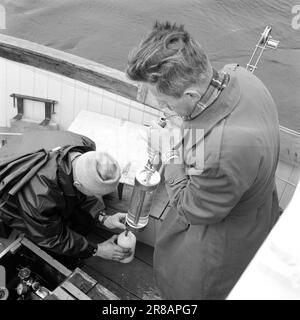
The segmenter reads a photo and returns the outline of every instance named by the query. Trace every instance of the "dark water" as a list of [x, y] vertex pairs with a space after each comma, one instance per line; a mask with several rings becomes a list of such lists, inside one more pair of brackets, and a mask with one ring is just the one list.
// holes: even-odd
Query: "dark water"
[[235, 62], [245, 66], [254, 47], [266, 25], [273, 27], [272, 36], [280, 41], [279, 49], [275, 51], [271, 50], [265, 52], [259, 68], [256, 74], [262, 79], [271, 92], [278, 106], [279, 116], [281, 124], [300, 132], [300, 30], [294, 30], [291, 25], [293, 15], [291, 11], [294, 4], [300, 4], [299, 0], [179, 0], [35, 0], [0, 0], [7, 10], [7, 34], [33, 41], [72, 53], [124, 71], [128, 54], [132, 47], [138, 43], [142, 35], [149, 30], [156, 19], [182, 23], [207, 51], [215, 67], [220, 68], [223, 64]]

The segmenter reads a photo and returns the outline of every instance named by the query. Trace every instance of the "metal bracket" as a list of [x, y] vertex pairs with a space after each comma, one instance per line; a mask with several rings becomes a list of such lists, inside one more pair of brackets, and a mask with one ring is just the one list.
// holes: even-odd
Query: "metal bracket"
[[14, 108], [15, 106], [15, 100], [17, 99], [17, 112], [18, 112], [16, 116], [12, 119], [20, 120], [22, 119], [24, 112], [24, 99], [22, 98], [15, 98], [17, 97], [13, 96], [14, 102]]
[[[270, 34], [272, 29], [271, 27], [267, 26], [261, 36], [248, 63], [246, 69], [252, 73], [257, 69], [257, 65], [263, 53], [266, 48], [277, 49], [278, 45], [279, 45], [279, 41], [272, 38]], [[251, 61], [255, 58], [257, 52], [258, 56], [255, 62]]]
[[46, 127], [49, 123], [51, 119], [51, 116], [54, 112], [55, 114], [54, 109], [54, 104], [48, 103], [50, 102], [45, 102], [45, 119], [39, 124]]
[[9, 96], [13, 97], [13, 103], [15, 108], [16, 102], [17, 99], [17, 108], [18, 112], [16, 116], [12, 119], [21, 120], [24, 114], [24, 100], [28, 100], [42, 102], [45, 104], [45, 119], [39, 124], [42, 126], [46, 126], [50, 123], [52, 114], [56, 114], [54, 108], [56, 103], [58, 103], [57, 101], [53, 100], [23, 95], [14, 93]]

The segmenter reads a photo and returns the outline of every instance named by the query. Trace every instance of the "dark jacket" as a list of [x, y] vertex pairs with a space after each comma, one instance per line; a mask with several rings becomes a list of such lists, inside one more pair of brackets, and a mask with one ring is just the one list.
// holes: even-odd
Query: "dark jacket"
[[61, 255], [83, 258], [91, 256], [97, 245], [88, 242], [86, 238], [73, 230], [80, 230], [79, 226], [82, 216], [89, 223], [96, 223], [100, 211], [104, 209], [104, 203], [93, 197], [88, 197], [79, 192], [73, 185], [72, 167], [69, 153], [74, 151], [84, 153], [95, 149], [95, 143], [88, 138], [70, 132], [56, 131], [27, 132], [22, 136], [17, 138], [8, 145], [0, 150], [0, 218], [9, 226], [21, 231], [31, 240], [48, 251]]
[[228, 67], [227, 70], [231, 76], [230, 82], [216, 101], [194, 120], [184, 122], [184, 128], [198, 128], [204, 130], [204, 140], [199, 141], [198, 148], [202, 142], [204, 148], [203, 163], [188, 168], [186, 163], [182, 165], [170, 164], [165, 168], [165, 186], [170, 200], [167, 216], [158, 232], [154, 256], [154, 269], [156, 282], [166, 299], [224, 299], [228, 294], [274, 225], [279, 216], [279, 207], [274, 177], [279, 155], [279, 127], [276, 106], [267, 89], [259, 79], [241, 67], [234, 68]]

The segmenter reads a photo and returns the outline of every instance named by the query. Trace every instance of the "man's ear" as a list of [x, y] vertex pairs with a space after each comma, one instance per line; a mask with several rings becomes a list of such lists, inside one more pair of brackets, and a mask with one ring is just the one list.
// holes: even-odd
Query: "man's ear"
[[201, 96], [197, 90], [193, 88], [189, 88], [185, 90], [184, 95], [187, 98], [193, 100], [191, 101], [195, 103], [198, 102], [201, 98]]

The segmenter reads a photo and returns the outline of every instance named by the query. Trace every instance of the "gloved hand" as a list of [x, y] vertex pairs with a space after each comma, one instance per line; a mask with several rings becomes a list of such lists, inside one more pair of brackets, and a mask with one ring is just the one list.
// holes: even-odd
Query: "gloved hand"
[[109, 229], [119, 228], [120, 229], [124, 230], [126, 229], [125, 224], [126, 213], [116, 213], [116, 214], [109, 216], [108, 215], [103, 224], [103, 225]]
[[111, 238], [104, 242], [98, 244], [98, 248], [96, 253], [95, 256], [98, 256], [104, 259], [118, 261], [122, 260], [125, 258], [129, 257], [131, 254], [131, 250], [128, 248], [123, 248], [117, 245], [116, 242], [118, 235], [113, 235]]

